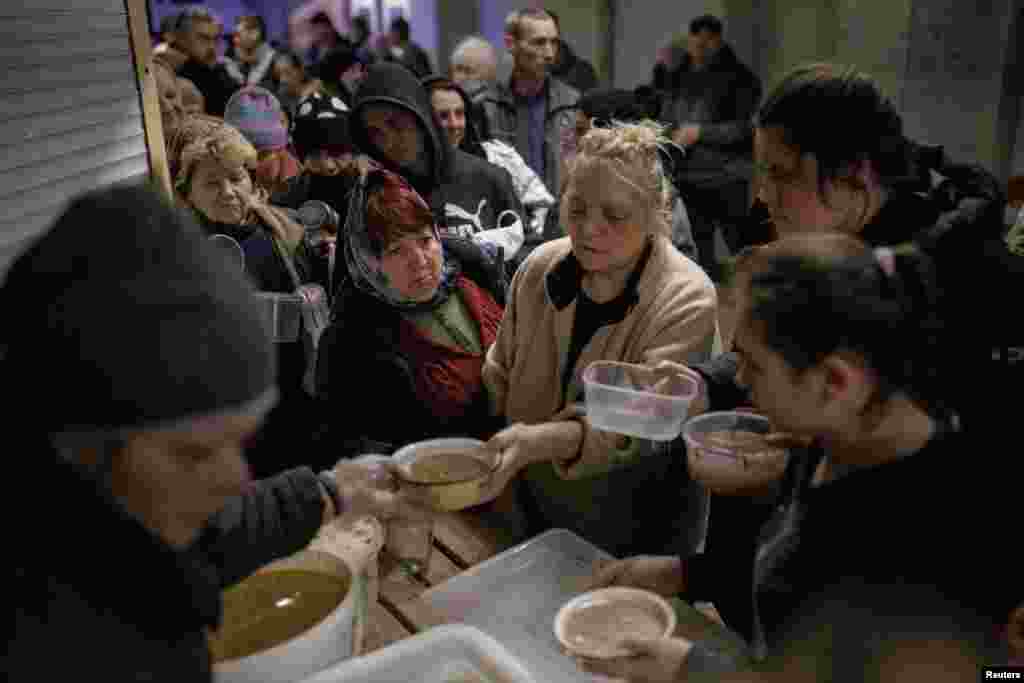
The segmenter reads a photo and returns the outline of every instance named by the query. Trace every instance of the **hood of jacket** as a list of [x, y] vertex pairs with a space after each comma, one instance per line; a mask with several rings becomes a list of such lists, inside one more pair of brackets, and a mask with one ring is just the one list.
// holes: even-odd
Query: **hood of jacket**
[[[473, 114], [475, 106], [468, 94], [461, 86], [452, 82], [451, 87], [461, 98], [464, 105], [466, 126], [464, 138], [459, 147], [462, 151], [475, 155], [486, 160], [486, 155], [481, 144], [483, 137], [476, 125], [476, 118]], [[449, 80], [446, 76], [432, 75], [422, 79], [423, 86], [428, 92], [431, 84], [440, 80]]]
[[[425, 89], [413, 73], [399, 64], [385, 62], [373, 65], [360, 85], [355, 97], [350, 122], [350, 128], [353, 141], [358, 148], [386, 168], [405, 176], [416, 190], [425, 198], [450, 175], [453, 152], [446, 135], [434, 116], [431, 101]], [[423, 174], [412, 173], [391, 163], [371, 141], [363, 119], [363, 114], [368, 107], [381, 104], [399, 107], [414, 115], [424, 140], [423, 148], [426, 159], [427, 172]]]

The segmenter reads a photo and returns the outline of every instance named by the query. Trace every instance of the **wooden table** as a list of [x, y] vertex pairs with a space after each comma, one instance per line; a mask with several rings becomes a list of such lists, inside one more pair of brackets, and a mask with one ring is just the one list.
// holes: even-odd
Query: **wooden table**
[[516, 544], [519, 539], [495, 525], [484, 520], [483, 515], [467, 512], [439, 514], [435, 519], [433, 550], [427, 571], [421, 577], [413, 578], [400, 568], [386, 552], [381, 553], [379, 568], [379, 594], [377, 603], [370, 610], [363, 653], [368, 653], [438, 624], [438, 620], [425, 610], [419, 600], [423, 593], [462, 571], [496, 555]]

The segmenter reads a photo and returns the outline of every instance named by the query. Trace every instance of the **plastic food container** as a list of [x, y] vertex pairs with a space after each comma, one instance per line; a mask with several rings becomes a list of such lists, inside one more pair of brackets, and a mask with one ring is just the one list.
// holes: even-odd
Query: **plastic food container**
[[445, 623], [462, 623], [479, 629], [498, 641], [520, 660], [534, 678], [545, 683], [590, 683], [607, 680], [581, 670], [556, 639], [552, 625], [559, 609], [572, 598], [586, 591], [598, 566], [613, 557], [568, 530], [555, 528], [450, 578], [425, 592], [421, 597], [423, 607]]
[[434, 683], [452, 681], [462, 681], [492, 683], [536, 683], [521, 663], [493, 638], [475, 628], [462, 625], [447, 625], [434, 628], [401, 641], [363, 657], [348, 661], [308, 679], [303, 683]]
[[260, 569], [257, 573], [279, 569], [308, 569], [325, 572], [349, 578], [349, 590], [343, 601], [321, 621], [292, 639], [246, 657], [224, 660], [213, 664], [213, 680], [217, 683], [240, 683], [254, 681], [269, 683], [288, 683], [304, 678], [329, 667], [341, 660], [352, 656], [355, 636], [354, 624], [359, 610], [365, 610], [366, 598], [362, 593], [366, 588], [343, 560], [329, 553], [313, 550], [306, 550], [274, 562]]
[[589, 592], [572, 599], [559, 610], [554, 622], [555, 634], [562, 646], [573, 655], [601, 659], [629, 656], [631, 652], [617, 644], [623, 637], [634, 637], [646, 639], [668, 637], [675, 631], [677, 619], [674, 609], [665, 599], [650, 591], [624, 587], [610, 587]]
[[264, 315], [270, 330], [274, 342], [279, 343], [294, 342], [298, 340], [304, 301], [304, 298], [296, 294], [269, 292], [256, 292], [256, 295], [262, 306]]
[[668, 375], [660, 374], [645, 366], [609, 361], [598, 361], [589, 365], [583, 373], [587, 419], [591, 426], [597, 429], [655, 441], [667, 441], [678, 437], [691, 402], [698, 396], [699, 386], [696, 381], [678, 374]]
[[708, 413], [691, 419], [684, 425], [683, 432], [691, 475], [714, 493], [725, 495], [749, 495], [768, 491], [781, 476], [788, 458], [787, 449], [766, 445], [761, 437], [771, 431], [770, 421], [766, 417], [748, 412], [729, 411]]
[[[500, 463], [500, 453], [483, 448], [485, 443], [476, 439], [458, 438], [432, 440], [411, 444], [397, 451], [392, 457], [398, 466], [403, 486], [425, 490], [433, 507], [440, 511], [457, 511], [478, 504], [494, 471]], [[430, 467], [431, 461], [447, 455], [471, 459], [462, 462], [460, 467]]]

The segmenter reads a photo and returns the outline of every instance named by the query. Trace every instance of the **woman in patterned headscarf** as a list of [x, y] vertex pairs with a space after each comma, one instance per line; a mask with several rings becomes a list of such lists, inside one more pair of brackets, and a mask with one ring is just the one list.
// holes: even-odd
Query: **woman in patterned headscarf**
[[433, 213], [419, 194], [400, 176], [374, 167], [355, 186], [348, 221], [340, 234], [346, 275], [337, 292], [332, 325], [325, 334], [318, 372], [318, 393], [332, 406], [345, 406], [344, 419], [331, 420], [332, 441], [372, 441], [384, 450], [418, 440], [442, 436], [484, 436], [493, 430], [481, 374], [486, 349], [494, 342], [503, 312], [503, 283], [501, 265], [490, 260], [470, 239], [440, 238]]

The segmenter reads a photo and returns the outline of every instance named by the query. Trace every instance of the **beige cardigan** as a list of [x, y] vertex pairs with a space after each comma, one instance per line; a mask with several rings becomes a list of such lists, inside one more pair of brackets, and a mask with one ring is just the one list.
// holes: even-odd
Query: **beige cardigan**
[[[715, 287], [701, 268], [676, 250], [665, 237], [655, 237], [651, 253], [636, 287], [638, 301], [621, 322], [599, 329], [580, 354], [565, 396], [561, 384], [575, 316], [575, 296], [567, 303], [563, 283], [550, 275], [572, 251], [568, 237], [541, 245], [527, 259], [514, 277], [504, 317], [496, 340], [488, 352], [482, 373], [496, 413], [505, 415], [509, 422], [539, 423], [549, 420], [581, 394], [581, 372], [594, 360], [609, 360], [650, 365], [662, 360], [692, 364], [709, 359], [717, 332]], [[571, 468], [555, 467], [561, 479], [578, 479], [603, 474], [642, 456], [637, 448], [622, 449], [622, 437], [595, 430], [585, 424], [582, 456]], [[549, 292], [549, 286], [562, 286], [563, 292]]]

